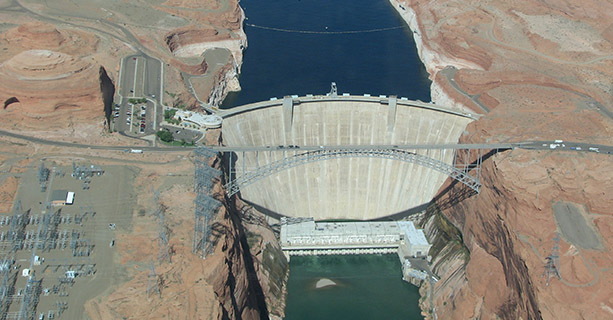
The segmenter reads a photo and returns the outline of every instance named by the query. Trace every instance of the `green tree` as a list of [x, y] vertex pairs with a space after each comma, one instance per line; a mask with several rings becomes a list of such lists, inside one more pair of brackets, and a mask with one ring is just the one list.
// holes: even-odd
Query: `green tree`
[[172, 133], [168, 131], [162, 130], [163, 131], [158, 131], [156, 135], [163, 141], [166, 142], [172, 142], [174, 139]]
[[169, 109], [164, 111], [164, 116], [165, 120], [169, 120], [173, 118], [177, 111], [176, 109]]

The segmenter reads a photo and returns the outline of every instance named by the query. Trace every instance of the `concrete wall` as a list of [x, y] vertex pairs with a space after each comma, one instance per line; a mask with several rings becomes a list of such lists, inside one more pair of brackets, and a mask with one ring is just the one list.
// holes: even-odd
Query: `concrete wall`
[[[364, 220], [382, 217], [403, 211], [430, 201], [447, 176], [419, 165], [384, 159], [355, 158], [327, 160], [300, 166], [281, 172], [241, 189], [242, 198], [281, 214], [293, 217], [312, 217], [317, 220], [326, 219], [355, 219]], [[225, 117], [223, 127], [223, 142], [227, 146], [292, 145], [306, 146], [333, 145], [455, 143], [471, 119], [454, 114], [398, 104], [394, 116], [393, 109], [373, 98], [372, 102], [343, 100], [340, 96], [338, 100], [303, 102], [293, 106], [293, 115], [284, 111], [282, 104]], [[446, 150], [430, 151], [422, 150], [422, 154], [451, 163], [454, 151]], [[246, 154], [245, 159], [239, 159], [236, 166], [240, 175], [243, 163], [248, 171], [257, 165], [254, 154]], [[258, 160], [259, 165], [281, 159], [283, 152], [259, 153]], [[287, 151], [288, 155], [301, 151]], [[392, 111], [392, 117], [387, 116]]]

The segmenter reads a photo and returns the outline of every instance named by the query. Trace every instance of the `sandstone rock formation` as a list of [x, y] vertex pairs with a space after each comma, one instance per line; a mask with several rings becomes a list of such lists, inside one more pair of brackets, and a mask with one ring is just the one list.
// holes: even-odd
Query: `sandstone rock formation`
[[[223, 67], [216, 67], [207, 76], [213, 78], [212, 85], [193, 85], [192, 89], [200, 101], [205, 101], [211, 105], [216, 106], [222, 103], [228, 92], [241, 90], [237, 80], [242, 64], [242, 52], [247, 46], [247, 39], [241, 25], [244, 18], [244, 14], [237, 1], [224, 2], [223, 5], [226, 10], [215, 14], [208, 13], [205, 9], [177, 10], [178, 1], [168, 1], [161, 9], [188, 17], [196, 23], [183, 27], [174, 29], [167, 33], [163, 39], [172, 55], [172, 61], [180, 61], [188, 59], [200, 58], [208, 50], [218, 48], [226, 48], [231, 54], [231, 59], [222, 61], [209, 61], [203, 60], [202, 64], [209, 64], [215, 66], [219, 64]], [[188, 80], [195, 75], [203, 75], [208, 69], [204, 69], [201, 73], [186, 71], [187, 67], [180, 70], [189, 74], [183, 76]], [[195, 4], [190, 1], [181, 1], [180, 7], [190, 7]], [[206, 5], [219, 4], [216, 2], [212, 2]], [[197, 69], [192, 65], [189, 69]]]
[[[613, 317], [613, 292], [610, 285], [613, 278], [610, 267], [613, 257], [611, 238], [613, 226], [612, 198], [606, 192], [611, 186], [609, 169], [613, 163], [610, 156], [592, 153], [564, 152], [553, 153], [514, 150], [485, 160], [482, 177], [484, 185], [480, 194], [464, 199], [461, 187], [451, 182], [442, 188], [436, 201], [445, 215], [463, 234], [459, 241], [471, 252], [467, 263], [458, 255], [448, 254], [446, 259], [435, 258], [435, 269], [442, 278], [434, 287], [434, 311], [438, 318], [525, 319], [602, 319]], [[485, 115], [469, 126], [461, 142], [491, 142], [560, 139], [583, 142], [611, 144], [613, 128], [613, 93], [610, 80], [613, 76], [613, 44], [610, 38], [613, 7], [606, 1], [529, 1], [519, 2], [497, 1], [447, 1], [437, 2], [413, 0], [399, 2], [392, 0], [393, 4], [413, 29], [420, 55], [432, 77], [432, 98], [439, 104], [453, 105]], [[554, 234], [561, 231], [554, 218], [552, 203], [559, 201], [571, 202], [584, 209], [584, 217], [603, 241], [602, 249], [584, 249], [572, 243], [563, 234], [560, 243], [560, 280], [552, 278], [549, 287], [543, 275], [547, 257], [552, 251]]]
[[0, 43], [4, 49], [0, 53], [0, 61], [7, 60], [25, 50], [40, 49], [50, 50], [76, 56], [91, 54], [96, 51], [99, 42], [99, 38], [92, 34], [80, 30], [70, 29], [58, 29], [53, 25], [41, 22], [34, 21], [32, 22], [27, 22], [8, 30], [0, 36]]
[[4, 102], [14, 97], [20, 102], [8, 104], [2, 111], [3, 128], [9, 128], [12, 124], [19, 125], [19, 130], [27, 128], [51, 129], [66, 127], [70, 121], [94, 121], [102, 122], [104, 118], [104, 107], [102, 99], [100, 79], [101, 75], [101, 66], [67, 54], [46, 50], [27, 50], [0, 64], [0, 100]]

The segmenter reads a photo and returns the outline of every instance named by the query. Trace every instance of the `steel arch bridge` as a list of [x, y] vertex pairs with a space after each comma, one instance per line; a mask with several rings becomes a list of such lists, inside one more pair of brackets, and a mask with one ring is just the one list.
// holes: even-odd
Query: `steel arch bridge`
[[[233, 179], [225, 185], [226, 192], [230, 197], [239, 192], [241, 188], [244, 188], [262, 179], [282, 171], [305, 164], [320, 161], [342, 158], [374, 158], [387, 159], [417, 164], [440, 172], [462, 183], [471, 189], [478, 193], [481, 186], [480, 180], [481, 156], [477, 157], [477, 162], [473, 164], [459, 165], [450, 165], [442, 161], [430, 157], [405, 150], [397, 149], [321, 149], [323, 150], [310, 151], [283, 158], [265, 165], [259, 166], [254, 170], [245, 173], [240, 177]], [[469, 174], [472, 171], [476, 171], [474, 175]], [[232, 173], [232, 167], [228, 168]]]

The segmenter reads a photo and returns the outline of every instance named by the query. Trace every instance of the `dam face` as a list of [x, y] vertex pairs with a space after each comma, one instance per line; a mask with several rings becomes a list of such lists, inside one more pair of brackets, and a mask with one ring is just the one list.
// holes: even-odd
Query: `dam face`
[[[460, 135], [472, 119], [469, 115], [424, 103], [394, 98], [349, 96], [345, 97], [316, 96], [312, 97], [296, 97], [244, 106], [232, 109], [224, 116], [223, 131], [223, 143], [228, 146], [319, 146], [429, 144], [457, 143]], [[241, 189], [241, 198], [282, 215], [293, 217], [312, 217], [316, 220], [329, 219], [365, 220], [380, 218], [402, 212], [430, 201], [447, 177], [440, 172], [415, 164], [395, 160], [375, 158], [337, 158], [298, 166], [274, 174]], [[265, 164], [300, 153], [300, 149], [288, 149], [284, 152], [262, 152], [257, 156], [251, 153], [239, 154], [235, 167], [239, 175], [242, 168], [248, 171]], [[453, 150], [415, 150], [414, 152], [451, 164], [454, 156]]]

